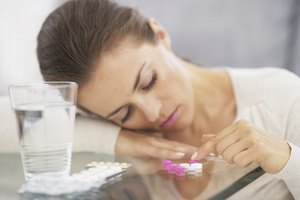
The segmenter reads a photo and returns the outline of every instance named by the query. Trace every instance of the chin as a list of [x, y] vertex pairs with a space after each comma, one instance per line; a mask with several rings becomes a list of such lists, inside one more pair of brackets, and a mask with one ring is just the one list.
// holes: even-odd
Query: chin
[[187, 120], [185, 121], [181, 121], [175, 124], [174, 125], [174, 126], [167, 128], [169, 129], [164, 129], [161, 131], [166, 132], [175, 132], [173, 133], [180, 132], [185, 131], [185, 130], [190, 128], [192, 124], [192, 121], [191, 120]]
[[178, 131], [185, 131], [185, 130], [190, 128], [192, 124], [190, 121], [186, 121], [188, 122], [181, 123], [179, 127], [178, 126]]

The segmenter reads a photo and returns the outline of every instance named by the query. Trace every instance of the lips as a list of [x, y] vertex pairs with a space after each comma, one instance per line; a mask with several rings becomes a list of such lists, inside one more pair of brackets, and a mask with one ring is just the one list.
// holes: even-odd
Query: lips
[[171, 127], [174, 123], [175, 125], [176, 120], [177, 120], [179, 112], [178, 114], [178, 107], [176, 107], [176, 108], [167, 118], [160, 126], [160, 128], [166, 128]]

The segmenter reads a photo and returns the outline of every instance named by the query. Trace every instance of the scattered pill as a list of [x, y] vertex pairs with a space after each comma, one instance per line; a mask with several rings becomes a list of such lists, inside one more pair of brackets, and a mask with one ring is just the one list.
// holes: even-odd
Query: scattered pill
[[178, 165], [185, 167], [187, 170], [189, 168], [190, 164], [188, 163], [181, 163]]
[[172, 164], [172, 161], [170, 160], [164, 160], [162, 161], [164, 165], [167, 165]]

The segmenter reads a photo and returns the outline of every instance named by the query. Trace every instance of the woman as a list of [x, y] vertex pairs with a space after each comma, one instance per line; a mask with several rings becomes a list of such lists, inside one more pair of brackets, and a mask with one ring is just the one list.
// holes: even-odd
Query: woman
[[[295, 198], [300, 198], [300, 176], [297, 170], [300, 166], [299, 156], [300, 152], [299, 122], [300, 116], [297, 111], [300, 107], [300, 81], [296, 76], [286, 71], [271, 68], [256, 70], [241, 70], [226, 68], [209, 69], [195, 65], [178, 57], [172, 52], [170, 38], [162, 26], [153, 19], [147, 19], [131, 8], [120, 6], [108, 0], [79, 0], [67, 2], [49, 15], [44, 23], [38, 37], [38, 57], [42, 74], [46, 81], [76, 81], [79, 85], [78, 103], [82, 108], [122, 127], [125, 132], [120, 137], [115, 151], [135, 155], [142, 155], [146, 153], [136, 151], [136, 145], [145, 145], [151, 149], [149, 155], [173, 158], [182, 158], [185, 154], [190, 155], [195, 149], [187, 145], [200, 147], [191, 158], [200, 159], [215, 151], [230, 163], [243, 167], [255, 162], [271, 175], [276, 184], [276, 189], [287, 191], [283, 182], [275, 178], [283, 179]], [[181, 143], [171, 143], [161, 138], [155, 139], [134, 132], [161, 132], [166, 139]], [[212, 139], [202, 145], [203, 136], [207, 134], [213, 135]]]

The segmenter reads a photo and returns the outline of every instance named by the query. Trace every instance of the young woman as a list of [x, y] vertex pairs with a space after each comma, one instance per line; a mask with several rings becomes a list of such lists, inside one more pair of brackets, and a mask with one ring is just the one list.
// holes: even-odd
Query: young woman
[[[79, 0], [67, 2], [50, 14], [44, 23], [38, 37], [38, 57], [42, 74], [46, 81], [76, 81], [79, 85], [79, 93], [78, 102], [80, 107], [122, 127], [124, 132], [120, 136], [116, 149], [116, 153], [126, 153], [132, 155], [148, 155], [172, 158], [182, 158], [185, 154], [190, 155], [194, 150], [193, 158], [201, 159], [215, 150], [228, 162], [244, 168], [252, 163], [258, 163], [268, 174], [274, 174], [269, 181], [275, 181], [273, 189], [288, 191], [286, 185], [295, 198], [300, 198], [300, 147], [300, 127], [298, 109], [300, 109], [300, 79], [293, 74], [283, 70], [269, 68], [252, 70], [224, 68], [210, 68], [200, 67], [177, 56], [172, 52], [170, 38], [162, 26], [155, 20], [145, 18], [134, 9], [122, 6], [108, 0]], [[165, 139], [146, 136], [138, 133], [161, 132]], [[203, 137], [207, 134], [213, 135], [212, 139], [202, 145]]]

